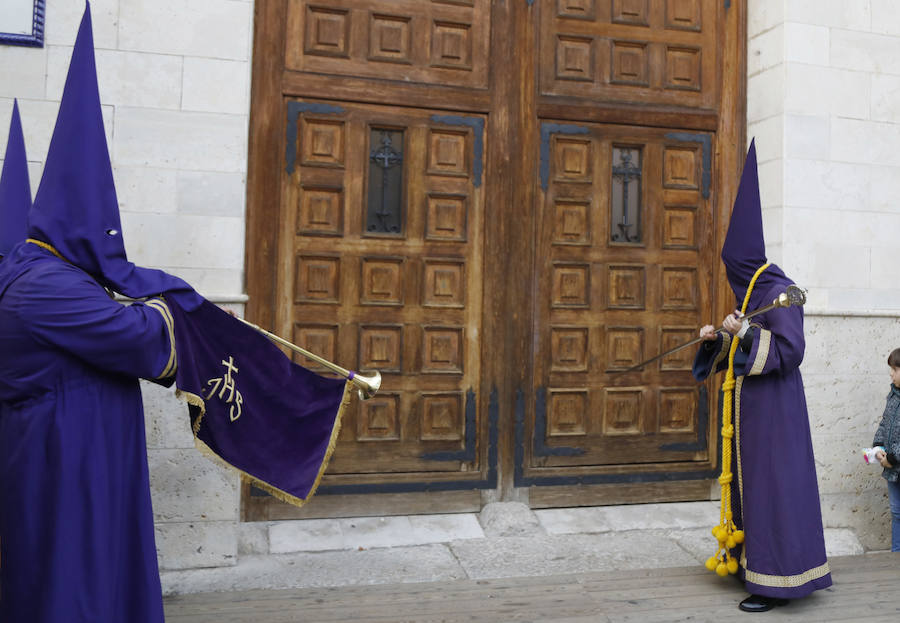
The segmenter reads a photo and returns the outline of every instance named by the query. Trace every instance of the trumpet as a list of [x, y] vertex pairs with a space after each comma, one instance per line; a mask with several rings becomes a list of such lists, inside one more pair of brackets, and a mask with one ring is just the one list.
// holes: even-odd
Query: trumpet
[[282, 338], [252, 323], [241, 318], [236, 318], [241, 322], [257, 331], [276, 343], [302, 355], [316, 362], [351, 382], [355, 385], [359, 396], [361, 400], [366, 400], [374, 396], [380, 388], [382, 378], [380, 372], [376, 371], [368, 375], [348, 370]]

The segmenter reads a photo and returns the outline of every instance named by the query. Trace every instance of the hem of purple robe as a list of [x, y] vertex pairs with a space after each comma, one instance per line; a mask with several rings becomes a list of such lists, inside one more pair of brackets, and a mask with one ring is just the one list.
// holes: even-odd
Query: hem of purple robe
[[[832, 580], [830, 571], [824, 575], [798, 586], [784, 587], [771, 586], [758, 584], [744, 579], [745, 583], [745, 587], [749, 593], [768, 597], [790, 599], [798, 599], [807, 596], [817, 590], [826, 589], [832, 585]], [[741, 575], [744, 576], [743, 569]]]

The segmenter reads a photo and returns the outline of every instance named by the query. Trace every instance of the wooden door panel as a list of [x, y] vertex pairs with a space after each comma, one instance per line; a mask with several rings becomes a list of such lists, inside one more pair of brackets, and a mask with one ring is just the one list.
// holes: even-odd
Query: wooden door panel
[[318, 5], [301, 0], [289, 0], [287, 12], [286, 69], [293, 71], [367, 77], [484, 89], [487, 85], [490, 24], [490, 0], [332, 0]]
[[588, 474], [654, 472], [667, 463], [666, 469], [689, 470], [708, 461], [710, 435], [707, 395], [689, 374], [694, 350], [681, 351], [632, 372], [621, 372], [655, 354], [693, 338], [699, 326], [712, 316], [712, 283], [699, 269], [713, 261], [709, 171], [713, 136], [706, 133], [690, 135], [659, 129], [593, 124], [562, 124], [545, 119], [541, 189], [538, 208], [537, 257], [535, 408], [530, 444], [524, 443], [524, 478], [548, 476], [580, 478]]
[[[355, 401], [346, 417], [323, 485], [404, 482], [479, 476], [485, 467], [477, 432], [480, 427], [476, 402], [479, 387], [482, 272], [482, 161], [484, 117], [452, 115], [439, 111], [288, 99], [288, 166], [285, 170], [280, 245], [284, 261], [279, 265], [278, 289], [285, 301], [279, 308], [279, 326], [301, 346], [356, 370], [379, 370], [383, 376], [382, 389], [369, 401]], [[297, 354], [297, 361], [316, 370], [316, 364]]]
[[540, 85], [542, 94], [586, 98], [594, 101], [684, 106], [690, 108], [714, 109], [718, 104], [719, 85], [716, 79], [718, 28], [722, 3], [715, 0], [557, 0], [542, 3]]

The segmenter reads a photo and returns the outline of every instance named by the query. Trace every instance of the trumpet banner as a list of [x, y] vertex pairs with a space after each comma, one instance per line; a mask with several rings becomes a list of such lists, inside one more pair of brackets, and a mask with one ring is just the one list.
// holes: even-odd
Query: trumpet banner
[[201, 450], [240, 472], [254, 484], [286, 502], [300, 506], [313, 495], [335, 446], [343, 412], [350, 398], [350, 384], [346, 380], [323, 377], [293, 362], [277, 347], [264, 336], [204, 299], [200, 304], [180, 302], [178, 294], [167, 297], [176, 346], [177, 370], [175, 376], [176, 394], [188, 403], [195, 443]]

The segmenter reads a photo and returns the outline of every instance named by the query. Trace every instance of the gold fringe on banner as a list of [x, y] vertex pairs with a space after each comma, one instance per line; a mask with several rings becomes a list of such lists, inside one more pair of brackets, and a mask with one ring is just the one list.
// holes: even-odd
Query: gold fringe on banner
[[315, 494], [335, 448], [339, 436], [344, 413], [351, 400], [354, 385], [348, 380], [345, 384], [343, 396], [337, 412], [327, 448], [315, 480], [309, 492], [305, 498], [300, 498], [278, 488], [248, 473], [233, 465], [214, 452], [208, 445], [197, 437], [202, 419], [205, 415], [205, 403], [203, 399], [195, 394], [178, 389], [176, 389], [176, 396], [187, 403], [200, 409], [200, 414], [192, 425], [195, 446], [205, 456], [214, 462], [239, 473], [243, 479], [280, 500], [298, 507], [302, 506]]

